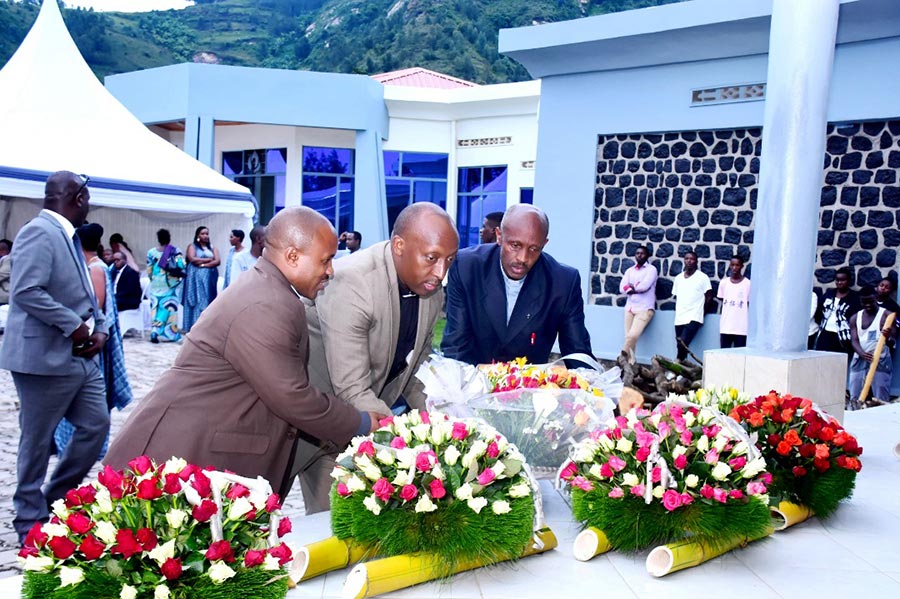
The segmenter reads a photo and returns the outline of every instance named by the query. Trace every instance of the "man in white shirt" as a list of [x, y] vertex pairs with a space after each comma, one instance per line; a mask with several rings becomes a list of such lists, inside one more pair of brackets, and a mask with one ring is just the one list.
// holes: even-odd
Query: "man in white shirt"
[[698, 270], [698, 261], [696, 253], [689, 250], [683, 257], [684, 269], [683, 273], [675, 277], [673, 288], [673, 294], [676, 298], [675, 317], [674, 321], [678, 360], [684, 361], [688, 357], [689, 345], [702, 325], [704, 320], [705, 307], [712, 299], [712, 291], [710, 279], [706, 274]]
[[225, 264], [225, 269], [223, 289], [227, 288], [233, 281], [233, 277], [234, 261], [236, 256], [245, 250], [242, 244], [245, 236], [244, 232], [239, 229], [233, 229], [230, 234], [229, 242], [231, 246], [228, 253]]
[[251, 246], [235, 253], [230, 273], [230, 284], [234, 283], [242, 273], [246, 272], [254, 266], [261, 255], [265, 240], [265, 227], [261, 225], [257, 225], [250, 231]]

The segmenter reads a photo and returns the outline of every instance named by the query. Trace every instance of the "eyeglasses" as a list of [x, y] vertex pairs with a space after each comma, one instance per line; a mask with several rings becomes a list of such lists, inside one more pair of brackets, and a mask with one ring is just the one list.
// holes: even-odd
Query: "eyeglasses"
[[90, 181], [90, 177], [84, 174], [79, 175], [83, 181], [82, 183], [75, 193], [73, 198], [77, 198], [80, 193], [83, 191]]

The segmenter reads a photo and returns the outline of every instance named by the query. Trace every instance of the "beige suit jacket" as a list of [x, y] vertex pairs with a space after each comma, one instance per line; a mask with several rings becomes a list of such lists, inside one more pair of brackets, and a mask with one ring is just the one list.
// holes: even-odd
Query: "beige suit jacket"
[[335, 262], [335, 277], [307, 310], [311, 343], [309, 369], [310, 381], [321, 390], [334, 394], [362, 410], [386, 413], [402, 393], [411, 407], [423, 408], [425, 398], [421, 383], [413, 375], [431, 351], [433, 328], [442, 310], [443, 292], [419, 301], [418, 327], [414, 347], [407, 361], [408, 367], [387, 386], [387, 379], [396, 349], [400, 323], [399, 285], [389, 242], [381, 242]]

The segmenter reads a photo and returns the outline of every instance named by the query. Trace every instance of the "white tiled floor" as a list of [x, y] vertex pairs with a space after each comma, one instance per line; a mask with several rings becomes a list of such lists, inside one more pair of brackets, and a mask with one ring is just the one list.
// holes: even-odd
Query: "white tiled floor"
[[[812, 520], [694, 568], [659, 579], [651, 577], [645, 569], [646, 552], [630, 555], [612, 552], [583, 564], [572, 557], [571, 543], [578, 531], [563, 500], [548, 485], [544, 485], [546, 519], [561, 543], [556, 550], [509, 564], [463, 573], [446, 582], [424, 584], [385, 596], [401, 599], [436, 598], [474, 599], [595, 598], [602, 595], [619, 599], [694, 599], [699, 596], [727, 596], [733, 599], [756, 599], [810, 597], [844, 597], [863, 592], [870, 598], [900, 597], [900, 461], [891, 452], [900, 439], [900, 404], [847, 413], [845, 427], [858, 437], [865, 451], [855, 494], [829, 521]], [[289, 599], [339, 597], [347, 571], [337, 571], [303, 583], [289, 593]], [[295, 519], [291, 542], [302, 544], [323, 538], [330, 533], [327, 513]], [[0, 597], [18, 596], [19, 577], [0, 580]]]

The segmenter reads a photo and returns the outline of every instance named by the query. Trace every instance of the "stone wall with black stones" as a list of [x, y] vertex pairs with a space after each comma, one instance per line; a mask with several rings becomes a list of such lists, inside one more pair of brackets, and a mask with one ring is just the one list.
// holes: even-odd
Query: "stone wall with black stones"
[[[591, 286], [591, 302], [600, 305], [624, 305], [625, 298], [619, 295], [618, 286], [625, 271], [634, 264], [633, 256], [637, 246], [648, 245], [654, 254], [651, 260], [661, 274], [656, 288], [660, 309], [673, 309], [672, 279], [682, 271], [681, 255], [692, 249], [698, 253], [701, 269], [712, 278], [714, 290], [727, 273], [730, 258], [736, 254], [744, 258], [752, 279], [752, 249], [761, 147], [761, 128], [650, 134], [600, 135], [598, 142]], [[839, 267], [850, 266], [857, 274], [858, 284], [872, 284], [897, 268], [897, 249], [900, 244], [900, 189], [897, 183], [897, 170], [900, 166], [900, 121], [882, 121], [828, 126], [815, 277], [819, 287], [828, 287]]]

